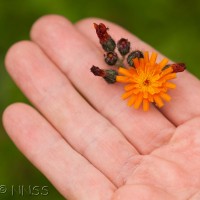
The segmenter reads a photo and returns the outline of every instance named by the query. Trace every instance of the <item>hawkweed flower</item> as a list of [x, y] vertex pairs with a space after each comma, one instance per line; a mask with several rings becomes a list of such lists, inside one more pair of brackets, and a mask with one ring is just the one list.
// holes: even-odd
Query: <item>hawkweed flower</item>
[[108, 33], [108, 28], [102, 23], [98, 24], [94, 23], [94, 27], [100, 43], [105, 52], [104, 56], [104, 60], [107, 65], [115, 66], [115, 69], [102, 69], [98, 67], [93, 65], [90, 70], [94, 75], [102, 78], [108, 83], [113, 84], [119, 82], [125, 84], [124, 88], [125, 92], [122, 96], [122, 99], [128, 99], [128, 107], [133, 105], [136, 110], [142, 105], [144, 111], [148, 111], [151, 103], [155, 104], [156, 106], [160, 108], [164, 105], [164, 101], [170, 102], [171, 98], [168, 93], [167, 93], [169, 89], [173, 89], [177, 86], [169, 80], [176, 78], [176, 73], [183, 72], [186, 68], [185, 63], [178, 63], [168, 64], [168, 59], [164, 58], [161, 62], [157, 63], [156, 61], [158, 54], [153, 52], [150, 57], [148, 52], [143, 52], [139, 50], [135, 50], [130, 53], [131, 44], [128, 39], [122, 38], [117, 42], [114, 41], [112, 37]]
[[116, 77], [116, 81], [126, 84], [124, 88], [125, 92], [122, 96], [122, 99], [126, 99], [129, 98], [128, 102], [128, 106], [134, 105], [134, 108], [137, 109], [143, 104], [143, 110], [145, 111], [149, 110], [149, 104], [154, 102], [156, 106], [160, 108], [164, 105], [163, 100], [170, 101], [171, 97], [167, 93], [168, 89], [172, 89], [176, 87], [175, 83], [168, 82], [172, 79], [176, 78], [176, 74], [172, 66], [172, 65], [163, 70], [163, 68], [168, 64], [168, 60], [169, 59], [165, 58], [159, 63], [156, 62], [157, 57], [157, 53], [152, 53], [149, 59], [149, 52], [144, 52], [144, 58], [137, 58], [137, 57], [133, 59], [134, 66], [135, 68], [132, 67], [128, 69], [123, 68], [119, 68], [118, 72], [120, 75]]

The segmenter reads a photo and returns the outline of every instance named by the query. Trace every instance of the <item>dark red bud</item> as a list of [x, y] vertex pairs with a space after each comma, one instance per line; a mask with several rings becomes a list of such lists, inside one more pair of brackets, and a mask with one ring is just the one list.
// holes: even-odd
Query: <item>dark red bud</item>
[[128, 55], [127, 60], [128, 64], [133, 67], [134, 67], [133, 59], [136, 58], [144, 58], [144, 56], [142, 52], [138, 50], [134, 51], [133, 51]]
[[115, 47], [116, 47], [116, 43], [115, 42], [112, 38], [107, 32], [108, 28], [102, 23], [99, 24], [99, 25], [95, 23], [94, 22], [94, 27], [96, 30], [97, 35], [99, 39], [100, 43], [101, 44], [103, 49], [107, 52], [112, 51], [114, 51]]
[[186, 65], [183, 63], [176, 63], [172, 64], [168, 64], [164, 67], [163, 67], [162, 71], [170, 67], [172, 67], [174, 73], [182, 72], [186, 69]]
[[118, 41], [117, 46], [118, 50], [122, 56], [127, 55], [125, 54], [129, 53], [130, 49], [130, 43], [127, 39], [123, 38], [122, 38]]
[[96, 30], [97, 35], [99, 38], [101, 43], [106, 41], [110, 37], [108, 33], [107, 32], [108, 28], [102, 23], [99, 24], [99, 25], [95, 23], [94, 22], [94, 27]]
[[99, 76], [104, 77], [105, 75], [105, 70], [101, 69], [100, 68], [93, 65], [90, 70], [91, 70], [91, 71], [95, 76]]
[[109, 83], [115, 83], [116, 81], [116, 77], [118, 74], [119, 73], [115, 70], [108, 70], [100, 69], [99, 67], [93, 66], [92, 66], [90, 70], [91, 70], [91, 71], [95, 76], [99, 76], [103, 77], [106, 82]]
[[108, 52], [108, 53], [104, 55], [105, 62], [109, 65], [115, 65], [118, 59], [118, 55], [114, 52]]
[[177, 73], [178, 72], [182, 72], [186, 69], [186, 65], [183, 63], [175, 63], [171, 65], [171, 66], [173, 70], [173, 72]]

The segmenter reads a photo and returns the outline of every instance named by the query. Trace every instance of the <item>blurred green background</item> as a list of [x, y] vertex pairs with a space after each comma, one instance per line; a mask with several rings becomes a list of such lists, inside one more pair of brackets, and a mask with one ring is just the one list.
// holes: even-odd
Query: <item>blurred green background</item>
[[[196, 0], [185, 1], [183, 0], [151, 0], [147, 1], [133, 0], [102, 0], [100, 1], [62, 0], [0, 0], [0, 115], [6, 107], [13, 102], [19, 101], [28, 102], [21, 92], [17, 88], [8, 75], [4, 67], [4, 58], [7, 50], [12, 44], [20, 40], [29, 39], [29, 31], [34, 21], [43, 15], [50, 14], [58, 14], [63, 15], [75, 22], [83, 18], [94, 16], [107, 19], [117, 23], [123, 26], [134, 33], [142, 39], [153, 46], [174, 61], [181, 61], [186, 63], [189, 71], [200, 78], [200, 73], [198, 59], [200, 48], [200, 1]], [[8, 187], [22, 185], [37, 185], [41, 186], [46, 185], [49, 187], [49, 196], [25, 196], [25, 199], [64, 199], [54, 188], [42, 174], [30, 164], [25, 157], [21, 154], [10, 140], [0, 124], [0, 185], [7, 185]], [[0, 199], [21, 199], [22, 197], [18, 195], [12, 196], [8, 193], [4, 194], [0, 194]]]

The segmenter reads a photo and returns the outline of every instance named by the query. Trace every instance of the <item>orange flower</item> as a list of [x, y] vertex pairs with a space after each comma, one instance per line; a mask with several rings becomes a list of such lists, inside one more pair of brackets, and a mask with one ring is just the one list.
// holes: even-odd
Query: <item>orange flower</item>
[[160, 108], [164, 105], [163, 100], [170, 101], [171, 97], [167, 93], [168, 89], [172, 89], [177, 86], [173, 83], [167, 81], [176, 78], [176, 74], [171, 66], [165, 69], [164, 67], [167, 65], [169, 59], [165, 58], [159, 63], [156, 63], [157, 53], [153, 53], [149, 59], [149, 52], [144, 52], [144, 58], [134, 58], [133, 60], [135, 68], [131, 68], [127, 69], [120, 67], [118, 71], [120, 75], [116, 77], [116, 82], [127, 83], [127, 84], [124, 88], [126, 92], [122, 95], [122, 99], [126, 99], [129, 98], [128, 102], [128, 106], [134, 105], [134, 109], [138, 109], [142, 103], [144, 112], [145, 111], [149, 110], [149, 104], [150, 102], [154, 103], [155, 101], [156, 106]]

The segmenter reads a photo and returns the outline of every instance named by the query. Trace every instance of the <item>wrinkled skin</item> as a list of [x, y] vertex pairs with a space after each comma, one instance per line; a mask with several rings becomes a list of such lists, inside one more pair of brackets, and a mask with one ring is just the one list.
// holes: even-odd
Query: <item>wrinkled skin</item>
[[[101, 78], [93, 76], [89, 69], [93, 64], [102, 68], [108, 67], [103, 60], [103, 53], [92, 23], [105, 23], [109, 28], [109, 33], [116, 41], [123, 37], [129, 39], [132, 45], [132, 50], [136, 49], [154, 51], [151, 47], [117, 25], [98, 19], [85, 19], [73, 25], [65, 18], [58, 16], [44, 16], [33, 25], [31, 32], [31, 41], [22, 41], [12, 46], [8, 52], [5, 61], [7, 70], [18, 86], [32, 103], [34, 108], [22, 103], [13, 104], [6, 109], [3, 116], [3, 122], [6, 130], [12, 140], [22, 152], [52, 183], [63, 196], [71, 200], [133, 200], [200, 200], [200, 81], [187, 71], [180, 73], [175, 81], [177, 88], [169, 92], [173, 99], [160, 110], [152, 106], [149, 112], [143, 112], [142, 109], [136, 110], [130, 108], [120, 99], [123, 89], [121, 84], [108, 85]], [[163, 59], [161, 54], [158, 59]]]

